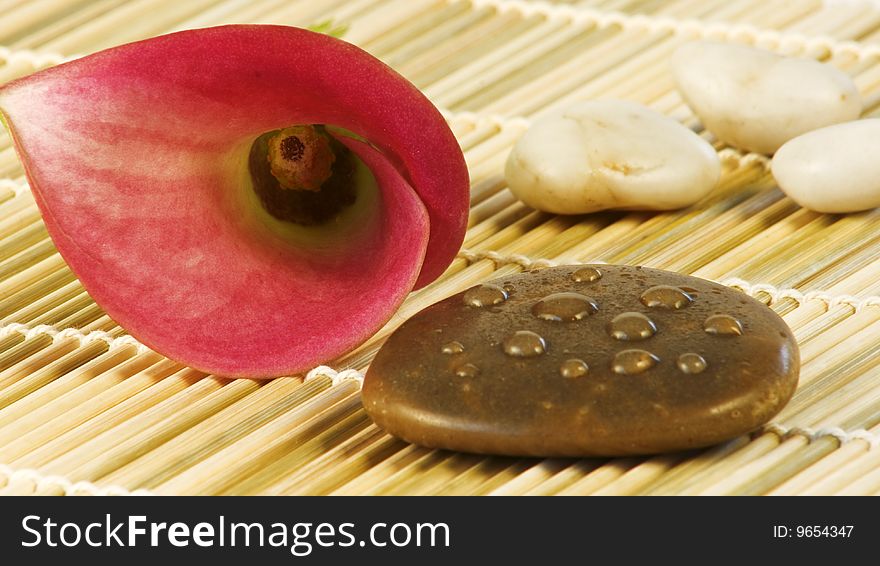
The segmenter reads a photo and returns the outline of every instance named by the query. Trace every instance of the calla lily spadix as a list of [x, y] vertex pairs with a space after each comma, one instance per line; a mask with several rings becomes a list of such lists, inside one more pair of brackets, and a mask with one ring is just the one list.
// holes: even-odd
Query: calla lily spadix
[[0, 114], [9, 130], [54, 244], [96, 302], [129, 333], [156, 351], [198, 369], [227, 376], [268, 377], [304, 371], [357, 347], [388, 321], [408, 293], [435, 280], [455, 257], [465, 233], [468, 205], [468, 176], [461, 150], [441, 114], [413, 85], [365, 51], [335, 38], [291, 27], [239, 25], [180, 32], [114, 48], [0, 86]]

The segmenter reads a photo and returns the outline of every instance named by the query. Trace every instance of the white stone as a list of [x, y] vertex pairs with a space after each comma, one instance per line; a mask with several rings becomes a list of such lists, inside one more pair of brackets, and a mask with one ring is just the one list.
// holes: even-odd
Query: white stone
[[768, 51], [744, 46], [702, 41], [683, 45], [672, 55], [671, 66], [672, 74], [684, 99], [710, 132], [726, 143], [744, 150], [772, 154], [785, 142], [799, 135], [818, 128], [855, 119], [860, 115], [862, 108], [861, 98], [851, 78], [835, 67], [809, 59], [783, 57]]
[[839, 213], [862, 211], [880, 206], [880, 119], [866, 119], [827, 127], [807, 133], [788, 142], [779, 149], [772, 161], [772, 172], [781, 189], [798, 204], [806, 208], [820, 212]]
[[533, 208], [558, 214], [581, 214], [611, 208], [637, 210], [666, 210], [689, 206], [704, 197], [716, 184], [720, 175], [720, 161], [712, 146], [675, 120], [633, 102], [610, 100], [580, 102], [562, 112], [537, 120], [516, 143], [508, 158], [505, 174], [510, 190], [520, 199]]

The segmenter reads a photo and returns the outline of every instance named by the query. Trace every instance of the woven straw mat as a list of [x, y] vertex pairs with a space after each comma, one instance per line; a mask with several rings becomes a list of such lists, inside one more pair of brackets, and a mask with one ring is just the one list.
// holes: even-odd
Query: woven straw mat
[[[184, 367], [140, 346], [95, 305], [55, 250], [47, 234], [7, 133], [0, 134], [0, 494], [872, 494], [880, 491], [880, 260], [880, 210], [844, 215], [819, 214], [800, 208], [775, 186], [765, 157], [725, 147], [701, 126], [672, 85], [667, 60], [676, 46], [698, 37], [759, 46], [776, 52], [824, 60], [852, 75], [865, 101], [865, 115], [880, 115], [880, 4], [863, 0], [587, 0], [555, 3], [506, 0], [186, 0], [0, 0], [0, 83], [108, 47], [176, 30], [230, 23], [276, 23], [303, 26], [329, 21], [347, 27], [343, 37], [382, 59], [418, 86], [442, 111], [463, 147], [472, 179], [469, 228], [462, 251], [441, 279], [410, 297], [387, 327], [359, 349], [303, 375], [264, 381], [222, 379]], [[360, 406], [359, 380], [387, 333], [426, 305], [485, 280], [548, 264], [593, 261], [643, 265], [687, 273], [722, 282], [768, 303], [793, 328], [803, 356], [800, 383], [794, 398], [774, 421], [757, 432], [705, 450], [650, 457], [582, 460], [495, 458], [425, 449], [396, 440], [374, 427]], [[566, 217], [536, 212], [517, 201], [505, 186], [502, 168], [511, 146], [533, 119], [573, 101], [618, 97], [636, 101], [681, 121], [715, 144], [725, 169], [718, 189], [693, 208], [664, 213], [612, 212]]]

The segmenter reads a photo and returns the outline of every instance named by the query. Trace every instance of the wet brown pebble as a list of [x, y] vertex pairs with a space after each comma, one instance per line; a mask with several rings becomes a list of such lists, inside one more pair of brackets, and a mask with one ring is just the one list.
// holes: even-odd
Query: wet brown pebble
[[403, 324], [380, 350], [367, 373], [362, 396], [365, 408], [377, 424], [391, 434], [420, 445], [479, 453], [537, 456], [612, 456], [666, 452], [707, 446], [747, 433], [768, 421], [788, 402], [797, 384], [799, 353], [791, 331], [773, 310], [735, 290], [705, 280], [650, 268], [605, 265], [554, 267], [482, 284], [429, 307]]

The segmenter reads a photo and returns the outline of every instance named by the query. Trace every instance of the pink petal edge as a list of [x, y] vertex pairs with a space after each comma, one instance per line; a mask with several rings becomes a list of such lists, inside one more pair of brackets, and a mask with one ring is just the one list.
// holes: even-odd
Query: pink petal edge
[[[163, 354], [205, 371], [234, 376], [263, 377], [303, 371], [357, 347], [388, 320], [409, 291], [436, 278], [454, 257], [463, 237], [467, 215], [467, 172], [458, 145], [439, 113], [410, 83], [356, 47], [320, 34], [277, 26], [229, 26], [178, 33], [116, 48], [18, 80], [0, 88], [0, 103], [53, 240], [97, 303], [134, 336]], [[236, 179], [230, 175], [230, 148], [263, 132], [296, 123], [325, 123], [340, 126], [367, 138], [375, 148], [351, 139], [343, 140], [371, 168], [382, 191], [381, 218], [361, 228], [347, 250], [323, 255], [265, 245], [265, 241], [242, 231], [226, 201]]]

